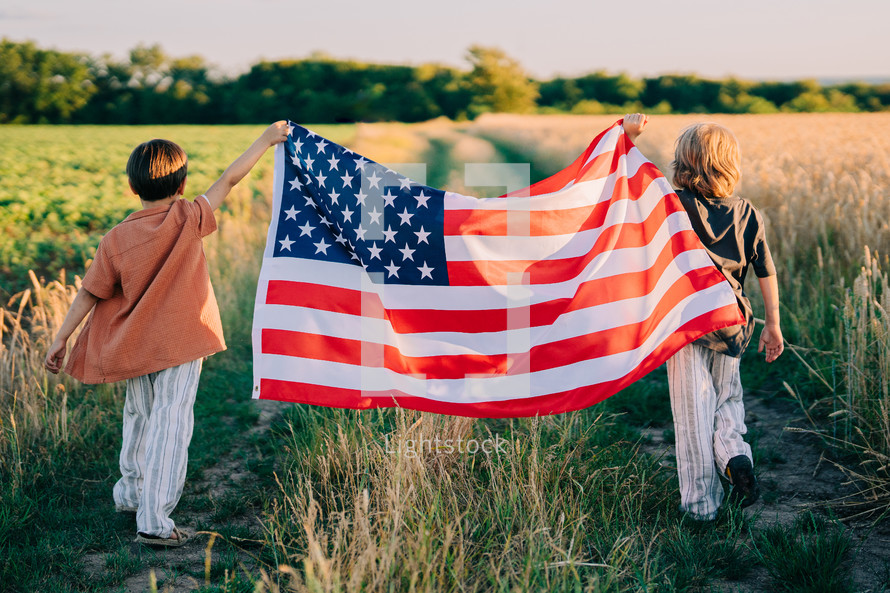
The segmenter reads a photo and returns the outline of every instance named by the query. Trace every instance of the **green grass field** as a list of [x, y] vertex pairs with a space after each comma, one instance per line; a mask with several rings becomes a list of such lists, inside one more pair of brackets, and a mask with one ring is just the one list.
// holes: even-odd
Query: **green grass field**
[[[817, 508], [788, 523], [728, 508], [714, 525], [695, 525], [679, 515], [676, 473], [651, 440], [653, 433], [672, 440], [666, 378], [660, 369], [604, 403], [579, 412], [536, 419], [465, 419], [395, 410], [349, 411], [290, 404], [269, 420], [250, 402], [250, 329], [256, 279], [269, 215], [272, 158], [268, 155], [230, 197], [219, 216], [220, 229], [205, 246], [230, 350], [207, 362], [199, 391], [186, 492], [173, 518], [216, 536], [189, 545], [185, 554], [151, 552], [132, 544], [133, 521], [113, 513], [110, 489], [117, 477], [122, 387], [89, 388], [42, 372], [42, 356], [72, 297], [73, 275], [82, 273], [101, 235], [139, 205], [127, 190], [124, 166], [132, 146], [154, 136], [180, 142], [190, 156], [189, 194], [199, 194], [263, 129], [250, 127], [0, 127], [0, 206], [0, 413], [0, 590], [13, 592], [154, 590], [160, 590], [245, 591], [705, 591], [709, 590], [858, 591], [851, 529]], [[880, 420], [863, 416], [888, 403], [877, 374], [886, 348], [871, 326], [886, 321], [886, 282], [877, 265], [859, 286], [877, 299], [877, 308], [852, 293], [845, 304], [839, 279], [823, 280], [836, 290], [795, 297], [819, 299], [813, 310], [840, 312], [824, 324], [849, 325], [846, 355], [827, 343], [828, 356], [801, 350], [802, 362], [789, 353], [769, 367], [753, 351], [745, 354], [743, 384], [752, 392], [782, 398], [784, 381], [809, 404], [832, 397], [846, 424], [830, 419], [819, 406], [810, 411], [826, 438], [847, 426], [882, 455]], [[428, 161], [430, 180], [454, 185], [464, 162], [530, 159], [544, 175], [559, 161], [546, 146], [511, 133], [559, 135], [563, 127], [531, 120], [498, 128], [499, 123], [314, 127], [318, 132], [384, 162]], [[506, 439], [506, 448], [492, 455], [393, 452], [392, 444], [414, 442], [424, 436]], [[877, 402], [872, 406], [843, 406], [843, 371], [862, 357], [862, 397]], [[796, 341], [815, 347], [826, 329], [788, 309]], [[875, 458], [841, 438], [823, 450], [851, 464]], [[780, 266], [799, 261], [784, 226], [792, 223], [767, 203], [766, 211], [783, 231]], [[879, 489], [870, 509], [886, 504], [886, 470], [855, 465]], [[782, 455], [754, 444], [756, 462], [767, 469]], [[594, 128], [600, 120], [570, 121]], [[838, 368], [832, 393], [830, 364]], [[848, 266], [842, 273], [855, 278], [858, 270]], [[829, 383], [813, 377], [805, 363]], [[33, 268], [44, 281], [28, 277]]]

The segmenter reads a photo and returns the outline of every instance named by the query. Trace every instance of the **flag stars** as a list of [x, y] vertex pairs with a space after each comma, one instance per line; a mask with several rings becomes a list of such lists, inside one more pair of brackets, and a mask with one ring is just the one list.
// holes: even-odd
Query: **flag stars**
[[418, 238], [418, 243], [425, 243], [429, 245], [427, 238], [431, 233], [429, 232], [425, 232], [423, 226], [421, 226], [419, 231], [413, 232]]
[[301, 230], [300, 236], [310, 236], [311, 238], [311, 233], [316, 227], [310, 225], [308, 219], [305, 224], [297, 227]]
[[383, 212], [378, 212], [375, 205], [374, 208], [370, 211], [368, 213], [371, 219], [370, 222], [376, 224], [380, 224], [380, 218]]
[[388, 272], [387, 278], [395, 276], [398, 279], [398, 271], [400, 267], [395, 265], [392, 259], [389, 266], [383, 266]]
[[323, 236], [319, 242], [313, 244], [316, 248], [315, 254], [324, 253], [322, 254], [327, 255], [327, 250], [331, 245], [326, 243]]
[[417, 201], [417, 208], [424, 207], [428, 207], [427, 204], [428, 200], [433, 196], [427, 196], [422, 189], [418, 196], [414, 196]]
[[391, 229], [391, 225], [388, 225], [386, 230], [382, 232], [385, 237], [384, 243], [391, 241], [395, 243], [395, 238], [397, 231]]
[[417, 250], [409, 248], [409, 247], [406, 241], [405, 247], [399, 250], [403, 256], [403, 262], [409, 259], [413, 261], [413, 253]]
[[401, 220], [401, 226], [406, 224], [410, 226], [410, 219], [412, 218], [413, 214], [408, 213], [407, 209], [405, 206], [403, 213], [397, 213], [397, 215]]
[[[441, 241], [431, 217], [441, 206], [441, 193], [418, 183], [402, 174], [344, 149], [332, 142], [293, 124], [284, 161], [287, 176], [278, 188], [285, 192], [278, 219], [279, 231], [275, 253], [276, 257], [298, 257], [360, 265], [369, 273], [376, 274], [374, 282], [429, 284], [439, 284], [448, 276], [440, 261]], [[429, 232], [425, 229], [431, 224], [435, 227]]]
[[426, 278], [432, 279], [432, 272], [435, 269], [427, 266], [425, 261], [422, 266], [417, 269], [421, 272], [421, 279]]

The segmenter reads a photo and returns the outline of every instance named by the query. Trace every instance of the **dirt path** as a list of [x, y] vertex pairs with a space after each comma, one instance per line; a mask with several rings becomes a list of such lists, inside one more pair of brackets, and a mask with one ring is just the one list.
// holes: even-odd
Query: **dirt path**
[[[749, 431], [747, 439], [754, 444], [756, 471], [761, 482], [762, 496], [760, 501], [746, 510], [747, 515], [756, 517], [755, 531], [777, 524], [790, 527], [804, 511], [828, 512], [826, 503], [856, 492], [845, 475], [826, 455], [818, 437], [794, 429], [807, 429], [808, 423], [802, 410], [790, 401], [746, 396], [746, 424]], [[884, 591], [890, 586], [887, 570], [890, 562], [890, 526], [885, 524], [872, 531], [869, 521], [845, 521], [853, 547], [851, 554], [852, 576], [857, 588], [862, 593]], [[766, 569], [758, 563], [742, 581], [712, 582], [714, 590], [750, 593], [769, 593], [773, 591]], [[662, 465], [675, 472], [674, 446], [665, 440], [663, 427], [643, 431], [651, 440], [643, 446], [647, 453], [663, 456]]]
[[[120, 552], [113, 555], [106, 553], [88, 553], [84, 559], [86, 571], [98, 578], [109, 569], [109, 564], [124, 559], [140, 566], [121, 583], [108, 588], [108, 592], [142, 593], [150, 590], [153, 578], [160, 592], [181, 593], [204, 587], [206, 571], [219, 563], [222, 555], [226, 555], [228, 562], [242, 567], [250, 573], [258, 564], [253, 556], [257, 545], [229, 538], [234, 545], [226, 545], [218, 539], [209, 547], [211, 529], [205, 527], [224, 522], [228, 531], [260, 532], [260, 509], [248, 506], [232, 518], [221, 521], [215, 519], [213, 507], [195, 509], [188, 504], [191, 500], [222, 501], [248, 489], [254, 477], [248, 466], [251, 460], [251, 452], [240, 447], [229, 452], [214, 465], [203, 472], [200, 479], [186, 483], [183, 499], [172, 517], [181, 525], [204, 528], [206, 532], [199, 532], [191, 543], [177, 549], [150, 548], [132, 541], [135, 536], [135, 515], [121, 515], [116, 523], [118, 535], [123, 542], [128, 542]], [[257, 421], [238, 438], [242, 442], [248, 442], [253, 435], [267, 432], [284, 407], [290, 404], [271, 401], [251, 401], [258, 414]], [[217, 583], [222, 579], [214, 573], [212, 582]]]

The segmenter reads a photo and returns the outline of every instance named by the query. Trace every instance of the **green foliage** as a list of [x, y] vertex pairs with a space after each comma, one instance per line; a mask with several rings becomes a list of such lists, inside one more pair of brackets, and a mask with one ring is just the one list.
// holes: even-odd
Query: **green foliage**
[[859, 111], [855, 98], [836, 89], [829, 89], [825, 92], [813, 91], [808, 91], [796, 97], [783, 105], [783, 110], [794, 112], [855, 112]]
[[255, 63], [248, 72], [233, 78], [220, 75], [200, 56], [170, 57], [158, 45], [134, 47], [125, 60], [38, 49], [31, 43], [18, 43], [4, 39], [0, 43], [0, 123], [202, 124], [217, 123], [258, 123], [280, 118], [319, 122], [390, 121], [418, 122], [441, 116], [461, 120], [491, 111], [600, 114], [645, 111], [649, 113], [772, 113], [776, 111], [881, 111], [890, 107], [890, 84], [874, 85], [852, 83], [822, 88], [816, 81], [754, 82], [735, 79], [713, 80], [691, 75], [670, 74], [637, 80], [624, 73], [613, 74], [600, 70], [574, 78], [558, 77], [544, 81], [532, 80], [518, 62], [497, 48], [474, 46], [467, 51], [468, 71], [429, 63], [416, 66], [379, 64], [337, 59], [317, 52], [305, 59]]
[[775, 104], [763, 97], [751, 94], [753, 84], [735, 79], [725, 81], [718, 97], [720, 111], [728, 113], [775, 113], [779, 111]]
[[85, 106], [89, 98], [95, 91], [84, 56], [39, 49], [31, 43], [16, 43], [3, 39], [0, 43], [0, 123], [52, 123], [68, 121], [75, 112]]
[[500, 112], [529, 113], [535, 110], [538, 94], [537, 83], [533, 82], [518, 62], [510, 58], [501, 50], [476, 45], [468, 49], [468, 59], [472, 67], [468, 77], [468, 83], [473, 92], [473, 98], [469, 107], [470, 114], [474, 116], [487, 112]]
[[425, 120], [444, 115], [456, 119], [466, 113], [468, 96], [464, 89], [462, 74], [454, 69], [432, 65], [420, 67], [374, 65], [353, 61], [338, 61], [320, 55], [306, 60], [259, 63], [232, 84], [228, 108], [236, 121], [249, 121], [257, 118], [259, 113], [274, 113], [300, 121], [327, 121], [336, 122], [398, 120], [409, 122]]

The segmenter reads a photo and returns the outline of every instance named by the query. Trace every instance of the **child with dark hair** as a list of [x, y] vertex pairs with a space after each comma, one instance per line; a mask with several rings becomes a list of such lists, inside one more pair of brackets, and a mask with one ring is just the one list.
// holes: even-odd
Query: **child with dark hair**
[[126, 163], [130, 187], [140, 198], [142, 209], [132, 214], [105, 234], [70, 309], [46, 357], [45, 366], [50, 372], [58, 373], [67, 352], [67, 340], [89, 312], [93, 311], [72, 349], [64, 371], [86, 384], [127, 381], [123, 418], [123, 442], [120, 458], [121, 479], [114, 485], [113, 496], [118, 512], [136, 512], [137, 542], [167, 546], [183, 546], [191, 534], [176, 527], [170, 516], [182, 493], [193, 426], [193, 407], [203, 358], [225, 349], [221, 322], [204, 255], [202, 239], [217, 229], [214, 213], [233, 187], [249, 172], [268, 148], [287, 139], [288, 127], [284, 120], [271, 125], [222, 175], [206, 192], [193, 201], [183, 200], [187, 178], [187, 156], [180, 146], [165, 140], [154, 140], [138, 145]]

